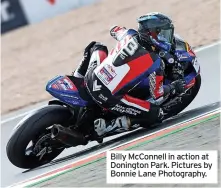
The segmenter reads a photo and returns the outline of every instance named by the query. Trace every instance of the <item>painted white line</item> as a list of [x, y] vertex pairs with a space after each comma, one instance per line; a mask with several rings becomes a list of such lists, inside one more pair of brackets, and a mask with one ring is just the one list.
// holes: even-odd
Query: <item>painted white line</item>
[[[185, 121], [187, 122], [195, 120], [202, 117], [206, 117], [217, 113], [217, 112], [221, 112], [221, 109], [219, 108], [217, 108], [217, 109], [209, 111], [210, 112], [205, 112], [205, 113], [191, 118]], [[173, 126], [169, 126], [171, 127], [169, 128], [177, 126], [181, 124], [183, 124], [183, 122], [180, 122], [182, 123], [171, 125]]]
[[30, 113], [38, 109], [34, 109], [29, 111], [28, 111], [21, 114], [19, 114], [10, 118], [4, 119], [6, 120], [1, 121], [1, 125], [2, 124], [6, 123], [15, 119], [17, 119], [21, 117], [25, 116]]
[[[3, 124], [14, 120], [21, 117], [25, 116], [35, 110], [37, 109], [33, 109], [33, 110], [28, 111], [21, 114], [19, 114], [10, 118], [4, 119], [6, 120], [1, 121], [1, 124]], [[198, 52], [199, 52], [207, 49], [220, 44], [221, 42], [221, 41], [217, 41], [217, 42], [204, 46], [197, 48], [193, 51]]]
[[[27, 180], [17, 183], [14, 184], [8, 187], [24, 187], [32, 184], [37, 182], [45, 180], [51, 177], [59, 174], [69, 170], [71, 168], [64, 169], [66, 170], [60, 170], [59, 172], [59, 169], [61, 169], [79, 162], [96, 156], [104, 153], [110, 150], [112, 150], [128, 144], [130, 143], [144, 138], [158, 133], [165, 130], [169, 129], [176, 126], [179, 126], [188, 122], [190, 122], [201, 118], [202, 117], [207, 117], [217, 113], [218, 112], [220, 112], [221, 110], [220, 108], [217, 108], [217, 109], [210, 111], [200, 115], [187, 120], [181, 122], [177, 124], [174, 124], [170, 126], [159, 130], [151, 133], [150, 134], [139, 137], [124, 143], [117, 146], [112, 147], [108, 149], [106, 149], [91, 155], [89, 155], [86, 157], [73, 162], [74, 163], [67, 164], [63, 166], [45, 173], [43, 173], [37, 176], [30, 178]], [[49, 175], [47, 176], [44, 175], [51, 173], [53, 173]], [[56, 173], [54, 173], [51, 172], [55, 172]], [[58, 171], [56, 172], [54, 171]], [[44, 177], [41, 177], [42, 176]]]
[[220, 44], [221, 42], [221, 41], [216, 41], [218, 42], [215, 42], [211, 44], [205, 46], [199, 47], [194, 50], [195, 52], [199, 52], [207, 49], [215, 46]]

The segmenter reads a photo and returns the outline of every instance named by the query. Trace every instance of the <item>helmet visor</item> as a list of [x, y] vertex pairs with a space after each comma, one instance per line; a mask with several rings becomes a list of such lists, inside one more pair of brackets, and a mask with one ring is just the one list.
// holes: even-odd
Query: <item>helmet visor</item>
[[157, 36], [157, 40], [164, 42], [172, 43], [174, 28], [174, 27], [170, 20], [165, 19], [167, 20], [160, 19], [162, 20], [151, 18], [153, 19], [148, 19], [148, 17], [145, 17], [145, 16], [138, 19], [138, 31], [142, 34], [148, 33], [152, 35], [150, 36]]
[[173, 28], [170, 28], [166, 29], [161, 29], [157, 36], [158, 40], [164, 42], [172, 43], [173, 35]]

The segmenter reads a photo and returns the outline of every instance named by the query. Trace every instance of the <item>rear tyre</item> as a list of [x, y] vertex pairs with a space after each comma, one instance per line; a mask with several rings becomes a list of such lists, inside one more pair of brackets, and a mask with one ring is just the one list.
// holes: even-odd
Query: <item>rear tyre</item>
[[[52, 141], [50, 137], [50, 127], [55, 124], [63, 125], [71, 118], [73, 114], [65, 107], [57, 105], [49, 105], [35, 112], [24, 119], [20, 123], [8, 142], [6, 148], [8, 158], [12, 164], [20, 168], [28, 169], [37, 167], [48, 163], [59, 155], [64, 149], [60, 143], [56, 143], [56, 141]], [[33, 150], [38, 149], [40, 150], [42, 144], [48, 152], [43, 155], [40, 160], [40, 156], [36, 156], [36, 153], [34, 154]], [[27, 148], [31, 141], [34, 145], [27, 149]], [[36, 146], [37, 142], [39, 145], [38, 147]]]

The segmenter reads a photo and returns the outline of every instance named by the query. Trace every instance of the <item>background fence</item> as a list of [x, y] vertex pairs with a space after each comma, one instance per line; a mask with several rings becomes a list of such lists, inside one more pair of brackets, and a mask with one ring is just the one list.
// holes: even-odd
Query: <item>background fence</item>
[[1, 33], [4, 33], [9, 31], [20, 27], [25, 25], [40, 22], [48, 18], [50, 18], [63, 13], [70, 11], [79, 7], [87, 5], [95, 2], [99, 0], [1, 0]]

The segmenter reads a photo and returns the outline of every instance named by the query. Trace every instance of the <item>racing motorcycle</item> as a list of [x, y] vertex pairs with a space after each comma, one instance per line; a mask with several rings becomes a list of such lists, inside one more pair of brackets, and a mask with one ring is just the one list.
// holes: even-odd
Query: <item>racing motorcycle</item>
[[[31, 169], [48, 163], [57, 157], [65, 148], [74, 147], [81, 145], [85, 145], [94, 140], [92, 136], [93, 130], [93, 124], [88, 123], [87, 116], [91, 113], [92, 118], [102, 118], [107, 119], [116, 118], [116, 115], [107, 110], [93, 105], [93, 101], [88, 94], [81, 80], [70, 75], [65, 75], [63, 76], [57, 76], [49, 81], [46, 86], [46, 90], [56, 99], [49, 101], [47, 106], [41, 108], [29, 114], [20, 121], [14, 129], [6, 148], [8, 158], [12, 164], [20, 168]], [[185, 94], [173, 98], [169, 98], [161, 104], [162, 107], [166, 113], [163, 120], [170, 118], [179, 113], [189, 105], [195, 98], [200, 88], [201, 84], [200, 67], [195, 57], [193, 60], [189, 52], [178, 50], [176, 52], [178, 57], [182, 59], [186, 59], [183, 64], [184, 72], [184, 77], [187, 85]], [[128, 92], [131, 96], [135, 95], [140, 98], [144, 98], [143, 92], [139, 92], [139, 88], [144, 87], [142, 82]], [[165, 83], [171, 82], [170, 78], [166, 78]], [[118, 133], [107, 134], [106, 137], [111, 136]], [[102, 142], [102, 140], [97, 140], [98, 142]]]

